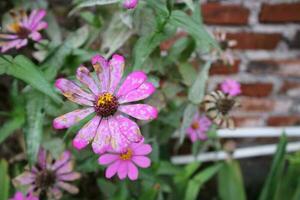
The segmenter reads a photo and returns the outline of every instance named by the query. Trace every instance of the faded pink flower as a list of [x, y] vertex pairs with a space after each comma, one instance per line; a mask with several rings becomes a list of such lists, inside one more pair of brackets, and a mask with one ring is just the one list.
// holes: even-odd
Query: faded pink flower
[[123, 180], [124, 179], [128, 176], [129, 180], [137, 180], [138, 176], [138, 169], [136, 165], [142, 168], [147, 168], [151, 165], [151, 161], [146, 155], [150, 154], [152, 150], [152, 147], [148, 144], [144, 144], [143, 141], [139, 143], [134, 143], [130, 144], [126, 150], [127, 151], [125, 151], [121, 153], [116, 153], [112, 152], [110, 153], [106, 153], [100, 156], [98, 162], [102, 165], [108, 165], [108, 166], [105, 173], [106, 178], [110, 178], [113, 177], [117, 172], [119, 179]]
[[241, 88], [240, 83], [232, 79], [228, 79], [224, 81], [221, 84], [221, 88], [222, 92], [226, 93], [224, 94], [229, 94], [231, 96], [236, 96], [240, 94], [241, 92]]
[[133, 9], [137, 6], [138, 2], [138, 0], [124, 0], [123, 3], [123, 7], [129, 9]]
[[16, 187], [23, 186], [28, 186], [27, 193], [33, 193], [33, 195], [45, 198], [46, 195], [50, 199], [59, 199], [62, 197], [62, 193], [61, 189], [66, 191], [72, 194], [78, 193], [78, 188], [70, 184], [69, 182], [80, 178], [80, 174], [77, 172], [73, 172], [74, 165], [71, 159], [71, 154], [69, 151], [65, 151], [57, 160], [51, 157], [44, 149], [40, 149], [38, 156], [38, 160], [37, 164], [30, 169], [27, 168], [24, 172], [13, 180], [13, 182]]
[[[130, 143], [135, 142], [139, 142], [143, 139], [138, 126], [135, 122], [128, 118], [127, 115], [140, 120], [148, 120], [155, 119], [158, 113], [157, 109], [147, 104], [128, 104], [131, 102], [142, 100], [150, 96], [155, 90], [153, 84], [147, 81], [147, 77], [145, 73], [141, 71], [137, 71], [130, 73], [119, 87], [123, 73], [125, 62], [124, 58], [119, 55], [114, 55], [110, 61], [105, 60], [102, 56], [97, 55], [92, 58], [93, 66], [97, 75], [96, 81], [85, 66], [80, 66], [77, 71], [77, 79], [81, 82], [82, 86], [80, 86], [74, 82], [63, 78], [57, 80], [55, 84], [58, 89], [62, 92], [65, 97], [74, 102], [88, 107], [87, 108], [79, 109], [56, 118], [53, 122], [54, 128], [59, 129], [68, 128], [93, 113], [96, 114], [77, 134], [73, 141], [73, 146], [78, 149], [85, 148], [91, 141], [94, 152], [99, 154], [103, 153], [107, 150], [112, 150], [120, 152], [127, 148]], [[89, 89], [87, 91], [84, 86]]]
[[24, 197], [23, 193], [18, 191], [18, 192], [15, 193], [14, 197], [13, 197], [8, 200], [39, 200], [38, 198], [34, 196], [30, 193], [25, 196]]
[[206, 140], [207, 138], [206, 132], [208, 131], [212, 123], [206, 116], [200, 116], [198, 112], [194, 117], [192, 123], [188, 129], [187, 128], [187, 133], [192, 142], [194, 142], [198, 140]]
[[18, 12], [13, 12], [15, 11], [10, 12], [11, 15], [14, 20], [14, 22], [10, 24], [6, 27], [7, 32], [5, 33], [0, 34], [0, 43], [1, 51], [2, 53], [7, 51], [12, 48], [14, 48], [18, 49], [22, 47], [27, 45], [28, 41], [28, 39], [31, 39], [35, 41], [39, 41], [41, 38], [41, 34], [38, 32], [48, 27], [48, 24], [44, 21], [42, 21], [42, 20], [46, 14], [46, 11], [42, 9], [38, 10], [33, 10], [28, 17], [27, 13], [23, 10], [19, 10]]

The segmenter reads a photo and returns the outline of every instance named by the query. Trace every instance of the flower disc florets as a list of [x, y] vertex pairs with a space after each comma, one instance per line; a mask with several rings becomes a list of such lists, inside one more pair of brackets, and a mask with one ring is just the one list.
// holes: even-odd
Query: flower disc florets
[[117, 110], [119, 106], [119, 104], [116, 97], [110, 93], [106, 92], [101, 94], [100, 94], [94, 106], [97, 113], [99, 115], [102, 117], [107, 117], [113, 115]]

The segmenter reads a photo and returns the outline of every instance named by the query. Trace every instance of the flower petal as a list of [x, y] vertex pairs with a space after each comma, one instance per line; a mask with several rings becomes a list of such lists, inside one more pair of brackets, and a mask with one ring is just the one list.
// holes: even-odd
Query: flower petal
[[133, 181], [136, 180], [137, 180], [138, 176], [138, 170], [136, 166], [131, 162], [128, 162], [128, 175], [129, 179]]
[[111, 154], [107, 153], [108, 154], [104, 154], [99, 157], [98, 162], [99, 164], [103, 165], [107, 165], [115, 161], [119, 158], [119, 155], [115, 154]]
[[157, 109], [149, 105], [145, 104], [136, 104], [132, 105], [121, 105], [119, 108], [119, 110], [137, 119], [144, 120], [151, 120], [157, 118], [158, 113]]
[[32, 32], [29, 36], [32, 40], [37, 41], [41, 40], [42, 37], [40, 33], [36, 31], [34, 32]]
[[117, 172], [118, 169], [121, 162], [118, 160], [117, 161], [108, 166], [105, 172], [105, 173], [106, 178], [110, 178], [109, 179], [114, 176]]
[[100, 92], [99, 89], [94, 80], [91, 76], [89, 71], [86, 67], [82, 66], [81, 66], [77, 69], [77, 73], [76, 76], [78, 80], [89, 88], [96, 96], [99, 95]]
[[143, 136], [142, 136], [139, 128], [137, 124], [133, 121], [119, 114], [118, 113], [115, 117], [119, 125], [119, 128], [122, 133], [129, 141], [134, 142], [140, 142], [143, 138]]
[[94, 112], [94, 108], [87, 108], [85, 109], [78, 109], [74, 111], [67, 113], [59, 117], [54, 119], [53, 123], [53, 127], [56, 129], [61, 129], [68, 128], [79, 122], [79, 121], [83, 119], [93, 112]]
[[58, 178], [59, 180], [64, 181], [73, 181], [79, 179], [81, 176], [81, 174], [77, 172], [70, 172], [72, 173], [63, 174], [59, 175]]
[[94, 55], [91, 61], [95, 71], [97, 73], [98, 77], [101, 87], [101, 92], [107, 92], [109, 87], [109, 71], [108, 62], [105, 58], [100, 55]]
[[19, 37], [15, 34], [0, 34], [0, 39], [16, 39]]
[[119, 103], [124, 103], [138, 101], [144, 99], [145, 99], [154, 93], [155, 89], [155, 88], [152, 83], [146, 82], [144, 82], [144, 83], [137, 88], [138, 89], [133, 90], [125, 95], [121, 96], [118, 100]]
[[79, 189], [75, 186], [68, 183], [66, 183], [61, 181], [57, 183], [57, 186], [66, 191], [72, 194], [77, 194], [79, 191]]
[[42, 9], [38, 10], [32, 17], [32, 13], [29, 18], [30, 22], [30, 24], [29, 24], [31, 29], [35, 30], [40, 21], [44, 18], [46, 14], [46, 10]]
[[109, 90], [110, 93], [114, 93], [122, 77], [125, 65], [125, 60], [123, 56], [116, 54], [115, 55], [114, 54], [109, 62], [110, 77]]
[[67, 162], [71, 159], [71, 152], [69, 151], [64, 151], [60, 156], [54, 163], [51, 167], [52, 170], [56, 170]]
[[108, 119], [108, 123], [111, 137], [110, 141], [110, 145], [113, 151], [120, 152], [121, 152], [128, 147], [129, 143], [131, 143], [127, 139], [122, 133], [120, 130], [118, 123], [118, 121], [114, 118], [116, 117], [112, 117]]
[[47, 153], [45, 149], [41, 148], [40, 147], [38, 154], [38, 164], [42, 169], [46, 169], [47, 167]]
[[135, 71], [128, 75], [127, 77], [120, 87], [116, 96], [120, 98], [121, 96], [125, 95], [131, 91], [138, 88], [142, 83], [144, 83], [147, 78], [146, 74], [144, 72], [140, 71]]
[[54, 199], [61, 199], [62, 197], [62, 191], [57, 187], [55, 187], [51, 189], [50, 192]]
[[141, 156], [150, 154], [152, 150], [152, 149], [151, 145], [147, 144], [139, 143], [141, 144], [139, 144], [134, 148], [132, 149], [134, 153], [133, 155], [137, 156]]
[[48, 28], [48, 23], [44, 21], [42, 21], [38, 23], [35, 29], [35, 31], [40, 31], [40, 30]]
[[63, 165], [59, 168], [57, 169], [56, 173], [57, 175], [69, 173], [73, 171], [74, 165], [73, 161], [69, 161]]
[[123, 180], [124, 179], [125, 179], [128, 173], [128, 163], [130, 162], [126, 161], [120, 161], [120, 164], [118, 168], [118, 175], [119, 179]]
[[111, 137], [108, 125], [108, 120], [103, 118], [101, 121], [96, 133], [96, 135], [93, 141], [92, 146], [93, 150], [96, 154], [100, 154], [105, 152], [110, 146], [110, 139]]
[[133, 156], [132, 159], [133, 162], [137, 165], [142, 168], [146, 168], [150, 167], [151, 163], [151, 161], [148, 157], [144, 156]]
[[83, 126], [77, 134], [75, 138], [73, 140], [73, 145], [75, 148], [80, 150], [81, 149], [87, 146], [92, 140], [95, 137], [97, 129], [99, 125], [101, 119], [102, 118], [96, 115], [95, 117]]
[[14, 40], [6, 42], [0, 43], [1, 51], [3, 53], [7, 51], [12, 48], [16, 47], [22, 40], [21, 39], [17, 39], [15, 40]]
[[13, 184], [17, 187], [21, 185], [26, 185], [30, 184], [34, 182], [36, 177], [35, 174], [32, 173], [28, 171], [26, 171], [24, 172], [15, 178], [13, 180]]

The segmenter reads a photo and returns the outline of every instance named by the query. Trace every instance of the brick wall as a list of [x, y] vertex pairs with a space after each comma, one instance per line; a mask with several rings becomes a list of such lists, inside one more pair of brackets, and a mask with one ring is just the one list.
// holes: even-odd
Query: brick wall
[[[235, 64], [229, 68], [219, 63], [214, 63], [210, 71], [209, 90], [215, 89], [225, 79], [230, 77], [241, 82], [242, 86], [242, 95], [240, 99], [242, 106], [234, 115], [236, 122], [238, 126], [291, 126], [300, 124], [300, 2], [284, 0], [230, 0], [226, 1], [201, 1], [201, 5], [203, 18], [208, 30], [212, 32], [217, 29], [227, 32], [228, 38], [236, 40], [238, 43], [234, 49], [235, 60]], [[161, 51], [167, 51], [170, 46], [174, 43], [174, 40], [164, 42], [161, 46]], [[181, 37], [185, 37], [186, 33], [178, 33], [177, 39]]]

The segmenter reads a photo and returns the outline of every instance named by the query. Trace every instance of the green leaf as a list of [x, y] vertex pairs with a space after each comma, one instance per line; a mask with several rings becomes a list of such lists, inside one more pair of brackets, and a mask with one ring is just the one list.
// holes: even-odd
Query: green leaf
[[25, 130], [25, 137], [26, 141], [27, 151], [28, 158], [31, 164], [34, 164], [36, 162], [37, 156], [40, 146], [42, 139], [43, 130], [44, 110], [44, 97], [45, 96], [40, 93], [35, 91], [31, 91], [27, 96], [27, 103], [26, 107], [27, 115], [27, 127]]
[[187, 105], [184, 111], [183, 116], [182, 124], [181, 124], [179, 136], [179, 144], [182, 144], [185, 137], [187, 128], [189, 127], [192, 122], [193, 118], [197, 111], [197, 106], [191, 103]]
[[196, 104], [202, 103], [201, 102], [203, 98], [205, 93], [206, 80], [207, 81], [208, 79], [208, 75], [211, 64], [211, 62], [209, 61], [207, 61], [198, 74], [196, 79], [189, 91], [188, 98], [190, 101]]
[[81, 8], [94, 6], [99, 5], [106, 5], [116, 3], [120, 1], [118, 0], [85, 0], [78, 4], [75, 8], [70, 11], [69, 16], [74, 14], [76, 12]]
[[48, 96], [58, 103], [61, 103], [62, 101], [58, 95], [55, 92], [53, 88], [49, 83], [44, 77], [42, 72], [37, 68], [38, 67], [27, 58], [21, 55], [20, 55], [16, 57], [12, 60], [12, 65], [7, 68], [6, 69], [6, 73], [22, 80], [33, 87], [34, 88]]
[[4, 56], [0, 56], [0, 75], [8, 72], [7, 71], [7, 70], [12, 67], [13, 58], [12, 57], [7, 55], [2, 55]]
[[0, 163], [0, 200], [6, 200], [9, 198], [10, 178], [9, 180], [8, 170], [8, 162], [7, 164], [6, 160], [1, 160]]
[[46, 19], [48, 23], [48, 28], [46, 29], [47, 35], [48, 35], [50, 39], [52, 44], [60, 44], [62, 41], [62, 34], [59, 26], [55, 17], [51, 11], [47, 11]]
[[239, 164], [237, 161], [231, 160], [226, 160], [218, 174], [218, 191], [219, 195], [222, 200], [231, 200], [236, 199], [241, 200], [245, 200], [246, 198], [243, 181]]
[[185, 194], [185, 200], [192, 200], [197, 199], [197, 196], [202, 187], [204, 183], [208, 181], [221, 169], [222, 165], [220, 164], [216, 164], [212, 166], [205, 169], [197, 174], [190, 180], [188, 182], [187, 188]]
[[98, 179], [97, 182], [99, 188], [106, 197], [110, 198], [114, 195], [117, 190], [117, 186], [115, 185], [111, 182], [107, 180], [103, 179]]
[[197, 74], [196, 71], [192, 65], [188, 63], [182, 63], [178, 65], [178, 69], [180, 74], [181, 74], [182, 78], [182, 81], [185, 85], [190, 86], [193, 84], [196, 79]]
[[88, 26], [82, 26], [82, 27], [78, 29], [74, 32], [70, 33], [66, 39], [65, 44], [70, 47], [70, 48], [75, 49], [81, 46], [85, 43], [89, 36], [89, 31]]
[[277, 149], [275, 155], [273, 159], [271, 168], [266, 181], [265, 182], [261, 193], [259, 197], [259, 200], [267, 200], [274, 199], [274, 196], [279, 183], [281, 182], [281, 176], [283, 172], [285, 159], [284, 157], [287, 143], [287, 139], [285, 134], [283, 134], [280, 139], [278, 146], [277, 144]]
[[20, 116], [15, 116], [15, 117], [7, 121], [0, 129], [0, 144], [16, 130], [20, 128], [21, 128], [25, 121], [25, 117], [22, 115], [18, 115]]
[[183, 1], [189, 8], [190, 9], [193, 11], [194, 11], [194, 7], [193, 0], [183, 0]]
[[101, 22], [100, 18], [96, 15], [89, 11], [83, 11], [85, 12], [80, 12], [80, 16], [88, 23], [93, 26], [99, 28], [101, 27]]

